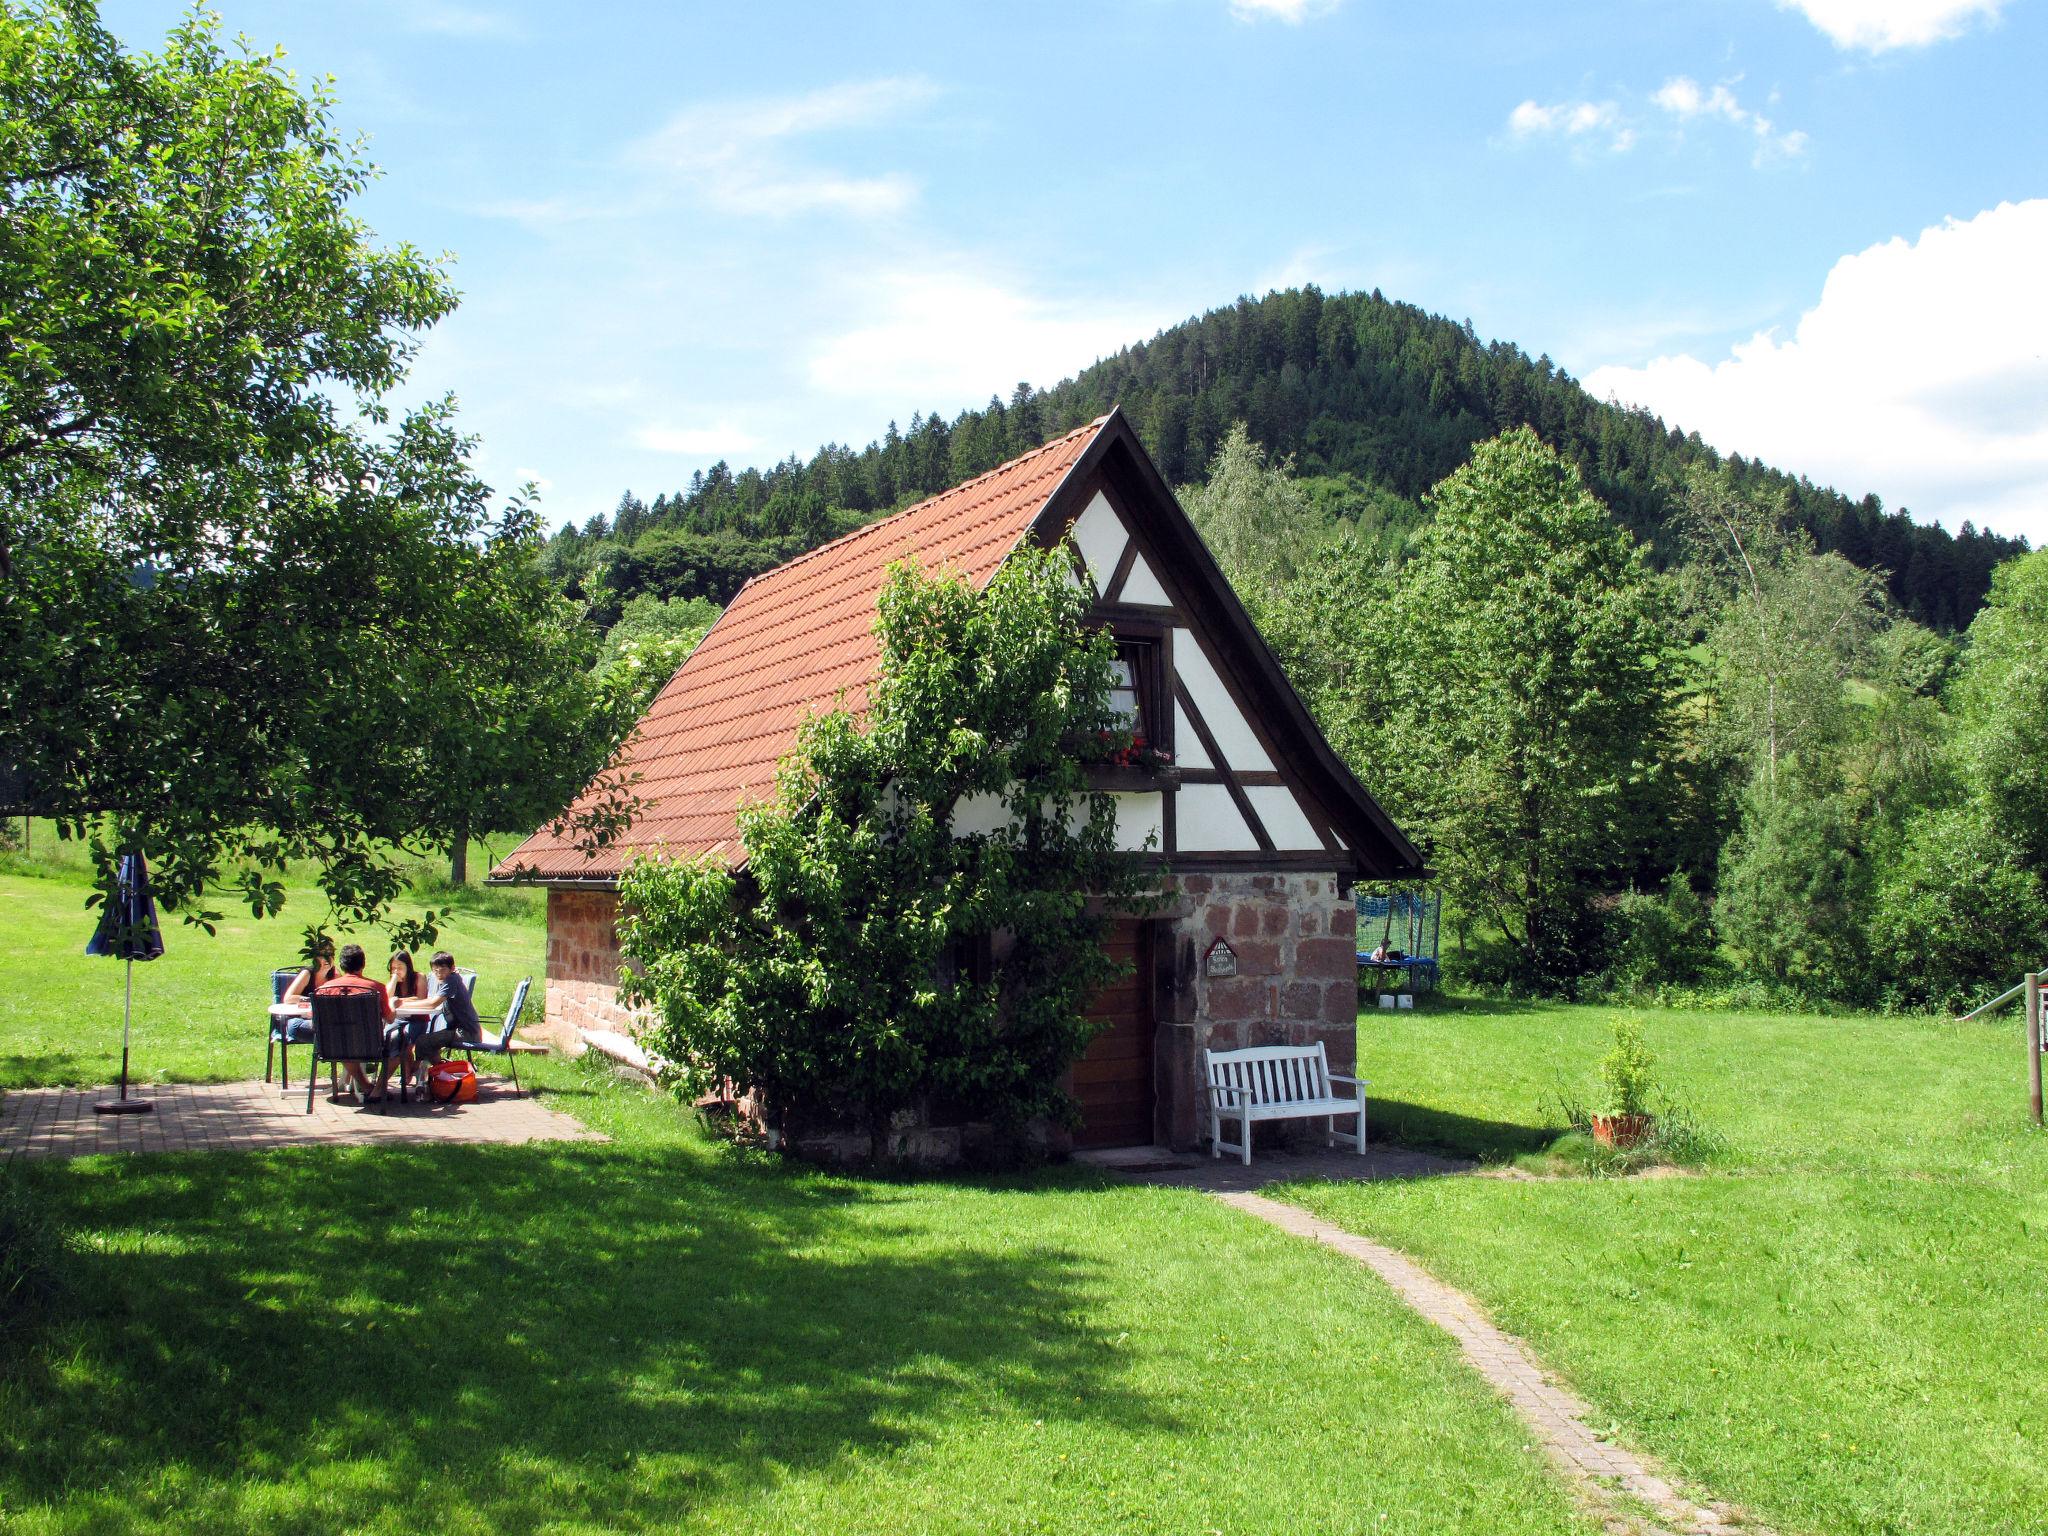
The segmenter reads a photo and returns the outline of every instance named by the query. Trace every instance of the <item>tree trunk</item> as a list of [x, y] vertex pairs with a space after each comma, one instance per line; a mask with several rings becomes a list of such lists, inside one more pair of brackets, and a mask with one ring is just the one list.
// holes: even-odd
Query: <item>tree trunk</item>
[[457, 835], [453, 843], [450, 854], [450, 884], [460, 887], [467, 884], [467, 846], [469, 840], [466, 829], [462, 829]]

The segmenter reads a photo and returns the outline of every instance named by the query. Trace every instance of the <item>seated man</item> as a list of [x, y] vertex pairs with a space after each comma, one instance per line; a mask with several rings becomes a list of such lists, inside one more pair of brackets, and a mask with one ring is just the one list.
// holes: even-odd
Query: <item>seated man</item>
[[455, 958], [444, 950], [432, 956], [428, 1000], [432, 1008], [431, 1027], [413, 1041], [420, 1091], [426, 1091], [428, 1071], [445, 1049], [480, 1042], [482, 1035], [479, 1017], [465, 981], [457, 974]]
[[[388, 1025], [394, 1020], [394, 1010], [386, 984], [365, 975], [366, 954], [360, 945], [349, 944], [342, 947], [338, 956], [340, 974], [316, 988], [316, 995], [334, 995], [355, 992], [374, 993], [379, 999], [383, 1021]], [[359, 1063], [351, 1061], [345, 1064], [353, 1087], [366, 1102], [380, 1096], [384, 1080], [389, 1070], [387, 1057], [385, 1072], [381, 1075], [377, 1091], [373, 1092]]]

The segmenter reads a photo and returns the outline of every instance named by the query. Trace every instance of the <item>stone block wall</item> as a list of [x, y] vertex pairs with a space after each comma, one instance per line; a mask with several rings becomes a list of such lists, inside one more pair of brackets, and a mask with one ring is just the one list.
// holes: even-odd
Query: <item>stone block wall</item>
[[[1355, 1063], [1357, 998], [1354, 902], [1332, 873], [1187, 873], [1173, 878], [1175, 901], [1163, 914], [1155, 952], [1159, 1025], [1156, 1080], [1162, 1132], [1174, 1148], [1192, 1148], [1206, 1133], [1206, 1101], [1201, 1074], [1201, 1051], [1278, 1044], [1324, 1044], [1333, 1071], [1348, 1072]], [[1234, 951], [1236, 975], [1208, 976], [1207, 955], [1219, 937]]]
[[550, 889], [548, 893], [548, 945], [546, 971], [546, 1022], [580, 1030], [602, 1029], [633, 1035], [637, 1012], [618, 1001], [619, 943], [617, 933], [618, 897], [609, 891]]

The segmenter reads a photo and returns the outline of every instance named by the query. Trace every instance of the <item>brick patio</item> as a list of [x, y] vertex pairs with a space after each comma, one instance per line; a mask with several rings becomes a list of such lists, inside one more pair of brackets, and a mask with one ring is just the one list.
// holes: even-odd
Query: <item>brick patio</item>
[[315, 1094], [313, 1113], [307, 1114], [303, 1087], [282, 1095], [277, 1085], [253, 1081], [207, 1085], [148, 1085], [130, 1093], [157, 1105], [151, 1114], [111, 1116], [94, 1115], [92, 1104], [114, 1096], [115, 1089], [18, 1089], [0, 1094], [0, 1164], [18, 1157], [68, 1157], [100, 1153], [253, 1150], [306, 1145], [328, 1146], [436, 1143], [494, 1143], [606, 1139], [570, 1116], [547, 1108], [531, 1094], [518, 1097], [486, 1076], [473, 1103], [450, 1106], [391, 1102], [383, 1109], [329, 1101], [324, 1084]]

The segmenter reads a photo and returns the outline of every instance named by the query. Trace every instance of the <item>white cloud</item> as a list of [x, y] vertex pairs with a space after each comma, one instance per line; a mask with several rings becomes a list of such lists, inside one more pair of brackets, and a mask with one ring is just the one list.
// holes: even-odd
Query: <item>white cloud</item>
[[1615, 102], [1580, 100], [1545, 105], [1529, 98], [1516, 106], [1508, 116], [1508, 130], [1515, 139], [1555, 136], [1576, 139], [1591, 135], [1605, 138], [1611, 151], [1624, 152], [1635, 143], [1635, 130], [1626, 122]]
[[1724, 121], [1750, 134], [1755, 142], [1755, 158], [1758, 164], [1774, 155], [1796, 157], [1805, 151], [1809, 137], [1802, 131], [1779, 132], [1770, 119], [1741, 105], [1728, 83], [1718, 83], [1706, 90], [1690, 77], [1679, 75], [1669, 80], [1652, 96], [1653, 103], [1681, 122], [1704, 119]]
[[1248, 22], [1271, 19], [1297, 26], [1309, 18], [1327, 14], [1335, 10], [1341, 0], [1229, 0], [1230, 13], [1238, 20]]
[[1873, 489], [1889, 503], [1956, 526], [1965, 518], [2040, 542], [2048, 538], [2048, 284], [2048, 199], [2003, 204], [1966, 221], [1951, 220], [1923, 231], [1915, 242], [1898, 237], [1838, 260], [1789, 340], [1761, 331], [1713, 364], [1689, 355], [1659, 357], [1645, 366], [1595, 368], [1584, 381], [1593, 394], [1642, 405], [1727, 452], [1757, 458], [1857, 495]]
[[1977, 19], [1996, 20], [2006, 0], [1778, 0], [1781, 8], [1799, 10], [1839, 48], [1875, 53], [1906, 47], [1920, 47], [1959, 36]]
[[870, 312], [849, 329], [820, 343], [808, 361], [809, 382], [830, 393], [872, 401], [879, 414], [900, 416], [910, 408], [951, 411], [984, 402], [992, 393], [1007, 395], [1016, 382], [1026, 379], [1041, 387], [1066, 377], [1180, 316], [1151, 309], [1055, 300], [1010, 287], [978, 271], [943, 269], [887, 274], [862, 284]]
[[403, 8], [404, 27], [411, 32], [475, 39], [522, 40], [529, 34], [516, 19], [496, 13], [450, 4], [420, 3], [416, 1]]
[[707, 458], [728, 458], [750, 452], [762, 446], [762, 438], [722, 421], [709, 427], [681, 428], [660, 424], [646, 424], [634, 431], [631, 440], [636, 447], [655, 452]]
[[660, 129], [628, 148], [628, 162], [699, 196], [727, 212], [761, 216], [782, 216], [822, 210], [872, 217], [899, 211], [916, 198], [916, 183], [901, 173], [858, 175], [788, 164], [784, 148], [790, 141], [823, 134], [874, 128], [932, 99], [937, 89], [927, 80], [913, 76], [844, 83], [797, 95], [700, 104], [678, 111]]

